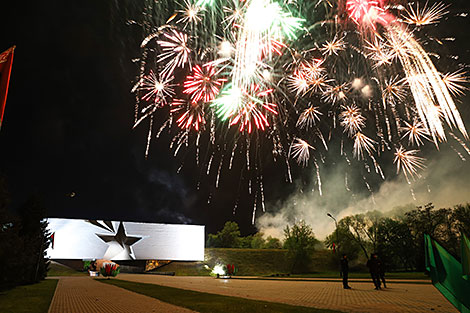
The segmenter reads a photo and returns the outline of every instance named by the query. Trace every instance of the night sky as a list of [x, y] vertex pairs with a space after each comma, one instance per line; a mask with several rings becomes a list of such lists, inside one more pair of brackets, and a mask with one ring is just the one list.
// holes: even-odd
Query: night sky
[[[125, 23], [130, 19], [139, 19], [140, 9], [135, 1], [34, 1], [28, 2], [10, 1], [8, 11], [2, 8], [0, 50], [17, 45], [3, 125], [0, 134], [0, 172], [5, 175], [16, 206], [34, 192], [43, 197], [49, 216], [175, 223], [205, 224], [209, 232], [215, 232], [228, 220], [238, 221], [244, 234], [256, 230], [251, 224], [252, 198], [234, 175], [223, 175], [219, 189], [215, 189], [213, 182], [205, 178], [205, 173], [194, 164], [189, 164], [177, 175], [177, 170], [181, 163], [168, 148], [169, 137], [152, 141], [149, 159], [144, 158], [147, 133], [146, 126], [133, 129], [135, 101], [131, 91], [138, 68], [131, 60], [139, 56], [139, 46], [143, 36], [139, 27]], [[267, 210], [271, 203], [278, 203], [298, 190], [299, 184], [286, 184], [284, 168], [268, 162], [265, 171]], [[469, 62], [470, 36], [468, 30], [469, 18], [441, 27], [442, 36], [454, 36], [458, 39], [447, 47], [449, 54], [460, 55], [458, 62]], [[470, 123], [467, 96], [460, 107], [468, 130]], [[452, 8], [455, 12], [466, 10], [467, 1], [457, 1]], [[456, 157], [454, 162], [466, 173], [470, 173], [468, 164]], [[237, 214], [232, 215], [232, 210], [238, 198]]]

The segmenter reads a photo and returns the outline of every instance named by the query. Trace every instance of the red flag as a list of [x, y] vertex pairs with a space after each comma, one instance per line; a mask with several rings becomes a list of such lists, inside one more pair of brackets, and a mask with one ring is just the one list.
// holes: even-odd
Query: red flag
[[3, 121], [3, 118], [6, 102], [11, 71], [15, 46], [14, 46], [0, 54], [0, 128]]
[[54, 243], [55, 235], [55, 231], [50, 237], [51, 242], [52, 246], [52, 249], [54, 249]]

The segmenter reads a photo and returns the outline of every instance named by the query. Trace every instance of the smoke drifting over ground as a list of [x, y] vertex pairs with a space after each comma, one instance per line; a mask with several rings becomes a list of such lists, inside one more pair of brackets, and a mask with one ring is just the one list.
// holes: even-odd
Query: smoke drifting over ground
[[[436, 207], [448, 207], [470, 201], [470, 185], [467, 180], [470, 175], [470, 164], [461, 160], [459, 156], [448, 147], [442, 147], [441, 153], [434, 153], [427, 162], [427, 168], [421, 172], [422, 177], [408, 184], [402, 173], [398, 176], [393, 174], [393, 168], [388, 169], [388, 178], [384, 181], [380, 180], [369, 181], [372, 193], [368, 191], [365, 181], [360, 173], [350, 174], [351, 168], [345, 163], [339, 163], [329, 168], [321, 168], [323, 196], [319, 196], [317, 185], [312, 185], [300, 192], [291, 195], [287, 200], [268, 205], [268, 212], [257, 219], [257, 226], [259, 230], [274, 237], [283, 238], [283, 230], [286, 225], [302, 219], [312, 226], [318, 239], [323, 239], [335, 229], [334, 221], [326, 215], [329, 211], [338, 221], [345, 216], [375, 210], [386, 212], [399, 207], [410, 209], [432, 202]], [[373, 176], [367, 174], [368, 179]]]

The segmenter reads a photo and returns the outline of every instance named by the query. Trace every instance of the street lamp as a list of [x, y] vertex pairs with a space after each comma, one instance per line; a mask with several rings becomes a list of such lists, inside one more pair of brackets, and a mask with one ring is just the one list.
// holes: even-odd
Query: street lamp
[[336, 245], [338, 245], [338, 226], [337, 221], [330, 213], [326, 213], [328, 214], [326, 215], [334, 220], [336, 229], [335, 228]]
[[[338, 244], [338, 226], [337, 221], [330, 213], [326, 213], [328, 214], [326, 215], [334, 220], [336, 229], [335, 228], [336, 240], [336, 244]], [[342, 276], [342, 272], [340, 269], [340, 277]], [[339, 247], [337, 250], [339, 254]]]

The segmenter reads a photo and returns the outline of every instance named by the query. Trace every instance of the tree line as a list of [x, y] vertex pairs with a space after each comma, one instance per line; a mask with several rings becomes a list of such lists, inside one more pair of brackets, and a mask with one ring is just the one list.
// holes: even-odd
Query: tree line
[[270, 236], [264, 239], [264, 234], [260, 232], [250, 235], [242, 237], [237, 222], [227, 221], [222, 229], [215, 234], [209, 234], [206, 243], [206, 247], [211, 248], [224, 248], [267, 249], [278, 249], [282, 248], [282, 243], [278, 238], [274, 238]]
[[234, 222], [226, 222], [222, 230], [214, 234], [209, 234], [206, 245], [210, 248], [242, 248], [265, 249], [287, 249], [289, 258], [292, 263], [292, 272], [301, 272], [306, 270], [316, 248], [327, 248], [335, 251], [332, 255], [334, 264], [344, 252], [352, 263], [361, 264], [371, 257], [371, 253], [378, 253], [388, 271], [425, 271], [424, 250], [424, 233], [429, 234], [456, 257], [460, 258], [460, 233], [470, 234], [470, 204], [458, 205], [452, 208], [445, 208], [435, 209], [432, 203], [405, 212], [401, 210], [384, 213], [373, 211], [361, 214], [346, 216], [339, 221], [336, 229], [322, 242], [316, 239], [312, 227], [301, 220], [291, 226], [287, 225], [284, 229], [284, 236], [283, 240], [271, 237], [266, 237], [260, 232], [244, 237], [240, 235], [238, 224]]
[[11, 196], [7, 189], [5, 178], [0, 176], [0, 290], [6, 289], [19, 285], [35, 283], [45, 278], [49, 264], [45, 258], [45, 251], [48, 247], [50, 243], [45, 216], [45, 209], [38, 197], [33, 196], [26, 200], [16, 211], [15, 215], [11, 211]]
[[369, 258], [372, 253], [378, 253], [385, 264], [387, 270], [424, 271], [425, 267], [424, 254], [424, 233], [428, 234], [434, 238], [456, 257], [460, 256], [460, 232], [470, 235], [470, 204], [458, 205], [452, 208], [445, 208], [435, 209], [433, 203], [406, 212], [387, 215], [376, 211], [353, 215], [342, 218], [338, 223], [337, 229], [326, 238], [325, 245], [330, 248], [336, 247], [339, 252], [347, 254], [350, 260], [355, 260], [361, 257]]
[[277, 238], [270, 236], [264, 239], [264, 234], [260, 232], [244, 237], [240, 236], [239, 225], [235, 222], [226, 222], [222, 230], [214, 234], [209, 234], [206, 245], [209, 248], [236, 248], [269, 249], [286, 249], [288, 258], [287, 262], [291, 263], [291, 272], [296, 273], [300, 273], [305, 272], [309, 265], [311, 258], [316, 246], [320, 243], [315, 237], [311, 226], [301, 220], [291, 226], [287, 225], [284, 229], [284, 236], [283, 241]]

